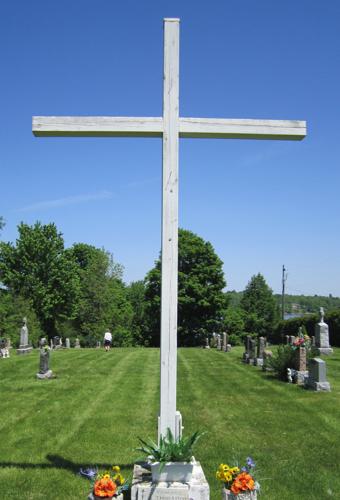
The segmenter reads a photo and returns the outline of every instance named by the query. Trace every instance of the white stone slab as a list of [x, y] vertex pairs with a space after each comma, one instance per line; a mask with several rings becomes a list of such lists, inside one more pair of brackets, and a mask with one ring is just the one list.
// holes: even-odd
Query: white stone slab
[[209, 500], [209, 486], [207, 482], [201, 466], [199, 462], [195, 462], [191, 481], [187, 483], [171, 482], [173, 483], [166, 482], [152, 483], [151, 478], [151, 472], [146, 468], [148, 464], [135, 464], [134, 469], [131, 492], [131, 500]]

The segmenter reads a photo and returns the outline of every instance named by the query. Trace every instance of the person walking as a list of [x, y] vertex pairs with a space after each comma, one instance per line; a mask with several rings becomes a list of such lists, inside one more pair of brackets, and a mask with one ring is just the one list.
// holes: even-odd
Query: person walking
[[112, 343], [112, 335], [110, 331], [111, 330], [107, 330], [104, 335], [104, 347], [106, 352], [108, 352], [110, 350]]

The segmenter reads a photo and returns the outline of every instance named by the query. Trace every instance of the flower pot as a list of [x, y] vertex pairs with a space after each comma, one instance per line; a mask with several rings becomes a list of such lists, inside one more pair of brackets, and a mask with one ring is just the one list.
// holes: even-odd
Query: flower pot
[[100, 497], [93, 494], [95, 493], [91, 492], [88, 497], [88, 500], [123, 500], [123, 493], [120, 494], [115, 496], [107, 497]]
[[177, 482], [186, 483], [190, 481], [192, 476], [193, 467], [193, 463], [187, 462], [172, 462], [166, 463], [160, 471], [160, 462], [156, 462], [151, 464], [152, 482]]
[[234, 494], [229, 490], [223, 487], [222, 492], [222, 500], [257, 500], [257, 494], [256, 490], [243, 492], [236, 495]]

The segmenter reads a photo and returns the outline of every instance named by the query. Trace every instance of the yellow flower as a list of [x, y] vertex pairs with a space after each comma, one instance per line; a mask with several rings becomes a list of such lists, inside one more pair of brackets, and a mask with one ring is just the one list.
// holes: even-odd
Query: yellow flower
[[116, 465], [114, 466], [112, 466], [112, 470], [116, 472], [120, 472], [120, 467]]
[[232, 476], [233, 477], [231, 472], [225, 472], [224, 477], [225, 481], [228, 482], [232, 480]]
[[120, 473], [118, 473], [114, 475], [113, 478], [114, 481], [119, 484], [122, 485], [125, 483], [125, 479], [123, 477]]
[[230, 472], [233, 474], [237, 474], [241, 471], [240, 470], [238, 467], [234, 467], [230, 469]]
[[110, 475], [107, 473], [106, 472], [103, 476], [103, 479], [110, 479]]

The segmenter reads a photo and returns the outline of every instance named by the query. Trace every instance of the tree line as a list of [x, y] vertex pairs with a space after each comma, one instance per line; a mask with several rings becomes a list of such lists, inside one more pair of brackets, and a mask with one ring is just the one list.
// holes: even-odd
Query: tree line
[[[18, 226], [18, 237], [15, 244], [8, 242], [0, 242], [0, 337], [10, 337], [14, 344], [18, 341], [21, 319], [27, 316], [31, 340], [35, 345], [41, 336], [79, 338], [83, 346], [94, 346], [98, 340], [102, 340], [104, 332], [108, 329], [113, 333], [113, 346], [160, 346], [160, 332], [161, 254], [143, 280], [125, 284], [123, 280], [123, 269], [105, 249], [82, 243], [75, 243], [71, 248], [65, 248], [63, 237], [54, 223], [44, 225], [37, 221], [33, 226], [22, 223]], [[205, 338], [227, 330], [233, 344], [241, 343], [246, 334], [269, 336], [279, 321], [280, 313], [277, 300], [261, 274], [253, 275], [243, 293], [225, 292], [226, 283], [222, 267], [223, 263], [210, 243], [188, 230], [179, 229], [178, 307], [178, 345], [183, 346], [196, 346], [205, 344]], [[4, 223], [0, 217], [0, 229]]]

